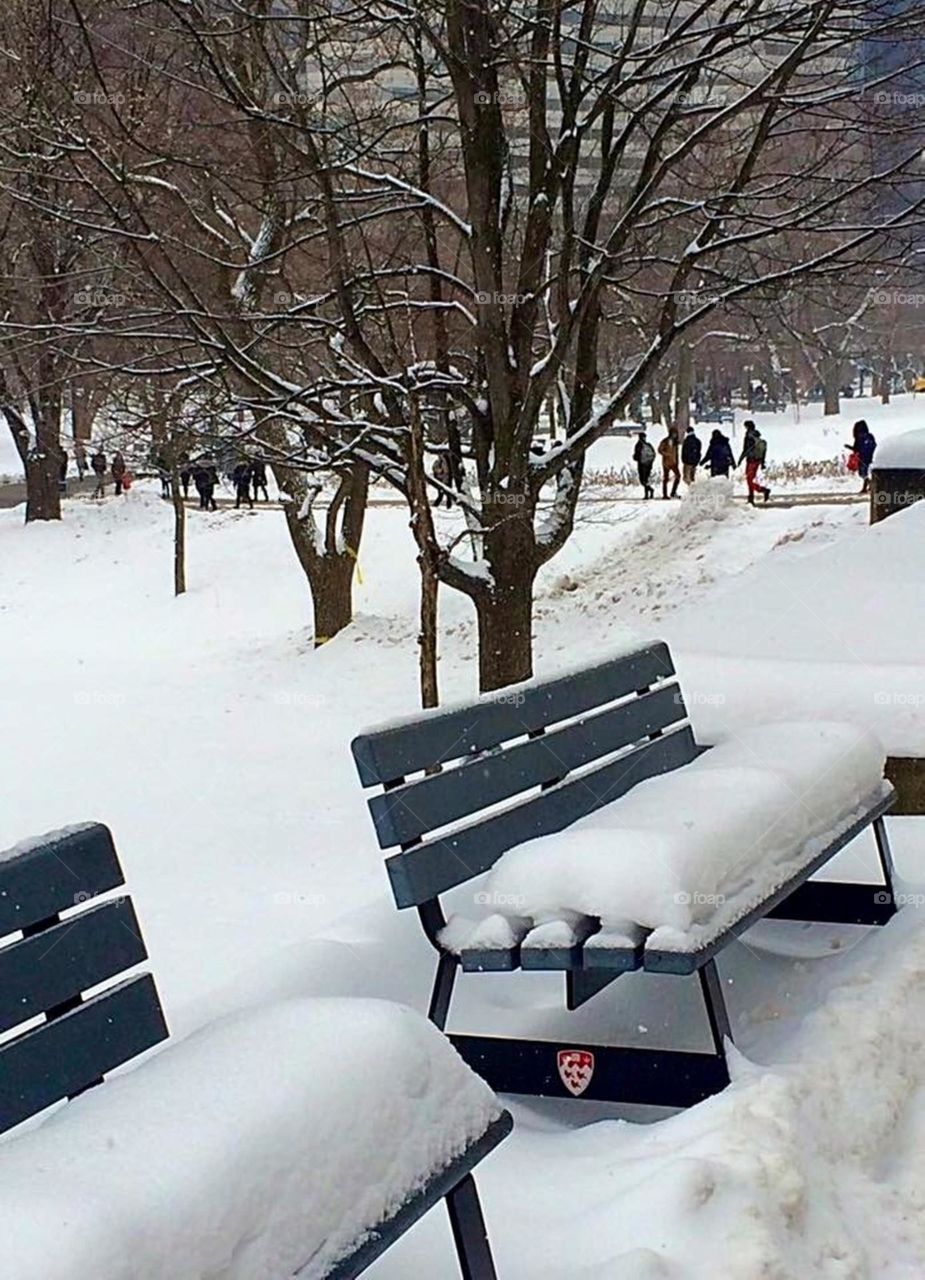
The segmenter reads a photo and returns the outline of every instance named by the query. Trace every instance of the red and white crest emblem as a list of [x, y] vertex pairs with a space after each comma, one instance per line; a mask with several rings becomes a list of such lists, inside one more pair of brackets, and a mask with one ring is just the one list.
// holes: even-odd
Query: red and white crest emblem
[[573, 1096], [578, 1097], [586, 1090], [591, 1081], [595, 1065], [594, 1055], [587, 1050], [559, 1050], [557, 1054], [558, 1073], [565, 1087]]

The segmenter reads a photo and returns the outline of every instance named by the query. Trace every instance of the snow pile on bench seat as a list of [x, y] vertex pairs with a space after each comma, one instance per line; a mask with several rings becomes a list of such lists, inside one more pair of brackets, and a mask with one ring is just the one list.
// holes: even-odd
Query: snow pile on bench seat
[[0, 1231], [3, 1275], [22, 1280], [279, 1280], [308, 1262], [300, 1280], [317, 1280], [436, 1173], [478, 1139], [501, 1112], [496, 1098], [434, 1027], [413, 1011], [381, 1001], [313, 999], [288, 1002], [219, 1022], [58, 1110], [42, 1125], [0, 1144]]
[[874, 459], [874, 469], [925, 469], [925, 429], [920, 428], [890, 438], [880, 443], [877, 448]]
[[628, 794], [560, 833], [529, 842], [505, 853], [490, 875], [487, 897], [494, 902], [517, 902], [517, 914], [539, 923], [575, 912], [601, 918], [605, 928], [623, 930], [632, 925], [683, 932], [713, 916], [719, 907], [736, 899], [760, 901], [822, 849], [821, 838], [835, 833], [853, 811], [881, 790], [885, 754], [875, 736], [855, 726], [837, 723], [779, 723], [753, 727], [725, 740], [687, 766], [636, 785]]

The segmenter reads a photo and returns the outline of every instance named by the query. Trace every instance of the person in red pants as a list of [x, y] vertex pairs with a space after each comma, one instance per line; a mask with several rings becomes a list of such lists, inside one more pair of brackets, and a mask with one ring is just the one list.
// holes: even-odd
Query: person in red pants
[[745, 422], [745, 436], [738, 466], [745, 460], [746, 468], [746, 478], [749, 504], [754, 505], [756, 493], [762, 493], [765, 503], [770, 495], [770, 488], [758, 482], [758, 474], [766, 460], [767, 444], [753, 421], [749, 420]]

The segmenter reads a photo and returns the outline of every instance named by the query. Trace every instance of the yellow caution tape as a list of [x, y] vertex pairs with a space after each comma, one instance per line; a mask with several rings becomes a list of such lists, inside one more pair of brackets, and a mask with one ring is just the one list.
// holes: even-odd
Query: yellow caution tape
[[345, 544], [346, 550], [354, 559], [356, 567], [356, 577], [358, 585], [363, 585], [364, 580], [360, 564], [356, 550]]

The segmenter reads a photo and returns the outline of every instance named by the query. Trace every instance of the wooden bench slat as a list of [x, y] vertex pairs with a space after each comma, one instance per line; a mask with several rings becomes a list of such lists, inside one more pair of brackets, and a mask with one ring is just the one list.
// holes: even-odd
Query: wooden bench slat
[[624, 748], [687, 718], [679, 685], [673, 683], [534, 738], [474, 758], [441, 773], [424, 777], [370, 798], [369, 804], [381, 848], [412, 842], [425, 833], [535, 787], [552, 783], [576, 768]]
[[147, 954], [133, 906], [128, 898], [98, 904], [47, 929], [0, 949], [0, 1032], [4, 1032], [60, 1004], [143, 961]]
[[56, 1102], [77, 1093], [106, 1074], [166, 1038], [168, 1033], [152, 976], [146, 973], [113, 987], [58, 1018], [41, 1025], [0, 1046], [0, 1132], [4, 1132]]
[[459, 959], [463, 971], [468, 973], [483, 972], [511, 972], [520, 967], [520, 944], [507, 948], [463, 947], [459, 953]]
[[123, 885], [124, 881], [110, 831], [103, 824], [90, 824], [64, 833], [52, 833], [28, 842], [23, 848], [0, 853], [0, 937], [32, 926], [60, 912]]
[[521, 946], [521, 968], [532, 970], [569, 970], [579, 966], [582, 947], [588, 938], [598, 931], [600, 925], [597, 919], [585, 916], [573, 928], [574, 941], [569, 945], [554, 945], [547, 942], [549, 926], [545, 924], [535, 927], [523, 940]]
[[425, 715], [419, 719], [357, 736], [351, 747], [363, 786], [388, 783], [429, 767], [489, 749], [505, 741], [576, 716], [673, 676], [674, 668], [667, 645], [659, 641], [646, 647], [557, 679], [506, 689], [473, 705]]
[[442, 838], [426, 841], [386, 860], [396, 904], [401, 908], [419, 905], [491, 868], [503, 852], [528, 840], [558, 832], [624, 794], [637, 783], [690, 762], [699, 752], [689, 725], [655, 739], [626, 754]]

